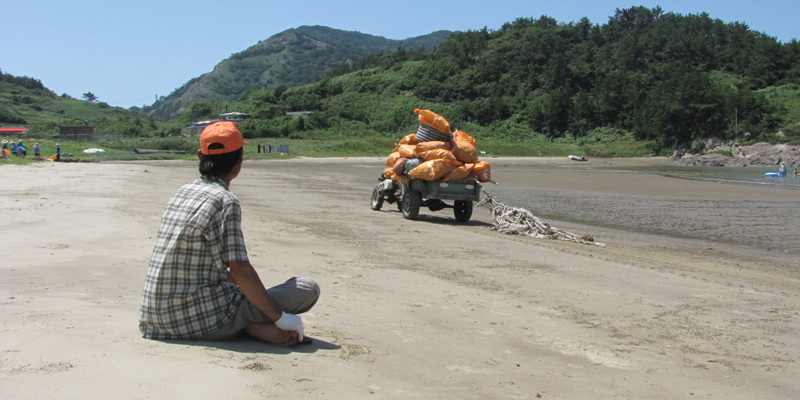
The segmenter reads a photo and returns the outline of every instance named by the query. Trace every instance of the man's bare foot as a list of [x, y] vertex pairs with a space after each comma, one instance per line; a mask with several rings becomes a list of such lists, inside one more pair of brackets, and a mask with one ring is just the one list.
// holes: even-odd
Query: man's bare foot
[[246, 331], [248, 334], [260, 340], [273, 344], [285, 346], [289, 346], [298, 343], [299, 335], [297, 331], [285, 331], [280, 329], [271, 323], [266, 323], [262, 324], [256, 323], [252, 323], [246, 327]]

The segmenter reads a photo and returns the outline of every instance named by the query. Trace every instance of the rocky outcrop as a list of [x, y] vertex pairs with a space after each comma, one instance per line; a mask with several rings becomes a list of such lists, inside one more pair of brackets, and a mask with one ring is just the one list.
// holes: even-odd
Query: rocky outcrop
[[707, 139], [697, 139], [689, 144], [683, 144], [678, 147], [673, 154], [673, 158], [681, 158], [687, 155], [694, 155], [703, 154], [718, 153], [722, 151], [727, 152], [735, 142], [731, 140], [724, 140], [717, 138], [711, 138]]
[[[747, 146], [741, 146], [736, 143], [725, 142], [717, 139], [711, 139], [703, 141], [696, 141], [688, 146], [682, 146], [677, 149], [673, 156], [677, 165], [686, 166], [776, 166], [784, 162], [788, 168], [800, 167], [800, 146], [781, 144], [757, 143]], [[699, 154], [697, 150], [703, 150]]]

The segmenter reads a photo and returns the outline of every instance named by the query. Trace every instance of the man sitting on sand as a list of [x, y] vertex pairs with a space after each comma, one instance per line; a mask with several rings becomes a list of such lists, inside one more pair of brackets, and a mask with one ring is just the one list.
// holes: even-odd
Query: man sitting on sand
[[237, 197], [229, 191], [230, 183], [241, 171], [243, 156], [243, 137], [236, 124], [226, 121], [208, 125], [200, 135], [199, 168], [202, 177], [182, 187], [171, 197], [164, 213], [146, 279], [140, 311], [140, 330], [147, 339], [202, 339], [207, 340], [231, 338], [243, 332], [266, 342], [282, 345], [290, 345], [303, 342], [303, 323], [298, 314], [308, 311], [316, 302], [320, 293], [319, 285], [311, 278], [292, 278], [280, 285], [266, 289], [248, 258], [241, 228], [241, 208]]

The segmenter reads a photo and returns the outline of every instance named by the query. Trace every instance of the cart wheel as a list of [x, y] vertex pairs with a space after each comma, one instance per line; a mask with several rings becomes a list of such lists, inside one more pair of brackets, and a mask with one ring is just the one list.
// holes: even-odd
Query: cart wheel
[[459, 222], [465, 223], [469, 221], [471, 217], [473, 210], [473, 201], [456, 200], [454, 203], [454, 213], [455, 219]]
[[405, 219], [412, 220], [417, 219], [421, 203], [421, 197], [419, 193], [412, 190], [408, 189], [404, 191], [402, 202], [401, 210]]
[[383, 196], [380, 192], [378, 186], [376, 186], [373, 191], [371, 201], [371, 209], [377, 211], [379, 211], [382, 207], [384, 201], [384, 197]]

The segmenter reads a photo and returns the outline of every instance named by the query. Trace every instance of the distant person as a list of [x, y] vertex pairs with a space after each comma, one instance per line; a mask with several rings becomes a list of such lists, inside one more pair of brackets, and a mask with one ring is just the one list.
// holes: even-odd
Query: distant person
[[35, 143], [34, 148], [34, 155], [36, 159], [40, 159], [41, 157], [40, 148], [38, 143]]
[[17, 143], [13, 142], [11, 142], [11, 153], [15, 155], [16, 156], [18, 156], [18, 147]]
[[786, 176], [786, 169], [785, 162], [782, 162], [779, 168], [779, 174], [780, 176], [785, 178]]
[[61, 149], [59, 144], [57, 142], [56, 145], [56, 161], [60, 161], [61, 153]]
[[17, 147], [18, 153], [19, 156], [24, 158], [27, 154], [27, 150], [26, 149], [23, 145], [21, 141], [20, 142]]
[[305, 344], [302, 319], [296, 315], [310, 310], [320, 297], [319, 285], [311, 278], [293, 278], [267, 290], [249, 260], [241, 228], [241, 208], [238, 198], [229, 190], [231, 182], [238, 176], [242, 168], [244, 139], [237, 126], [231, 122], [223, 121], [207, 126], [200, 135], [200, 147], [198, 151], [200, 178], [181, 187], [170, 199], [164, 212], [146, 278], [140, 310], [139, 328], [145, 338], [162, 340], [193, 339], [214, 340], [234, 337], [244, 332], [263, 341], [280, 345]]

